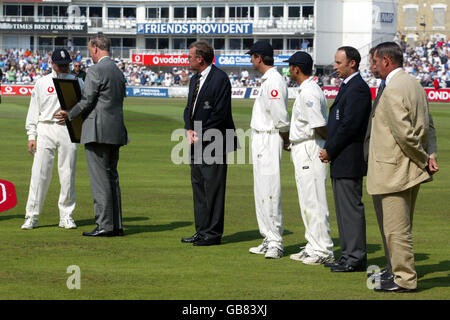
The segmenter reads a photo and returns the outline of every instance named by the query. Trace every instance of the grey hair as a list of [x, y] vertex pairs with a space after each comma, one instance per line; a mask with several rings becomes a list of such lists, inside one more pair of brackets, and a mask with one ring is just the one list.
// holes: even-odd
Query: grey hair
[[98, 47], [101, 50], [109, 52], [110, 50], [111, 44], [111, 40], [103, 34], [101, 33], [99, 33], [91, 38], [90, 41], [91, 45], [94, 46]]

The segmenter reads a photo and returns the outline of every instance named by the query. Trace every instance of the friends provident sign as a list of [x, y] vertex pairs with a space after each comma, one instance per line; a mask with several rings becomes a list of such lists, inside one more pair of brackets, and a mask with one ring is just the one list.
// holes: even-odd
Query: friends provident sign
[[137, 25], [137, 34], [252, 34], [253, 23], [142, 23]]

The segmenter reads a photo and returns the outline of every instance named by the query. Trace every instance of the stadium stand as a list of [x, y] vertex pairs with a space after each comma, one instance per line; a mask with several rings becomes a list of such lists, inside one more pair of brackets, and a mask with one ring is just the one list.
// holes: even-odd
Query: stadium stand
[[[450, 88], [450, 71], [449, 67], [450, 49], [450, 42], [443, 39], [431, 39], [424, 42], [420, 42], [414, 46], [406, 45], [402, 40], [398, 41], [404, 52], [404, 70], [413, 76], [425, 87]], [[0, 52], [0, 67], [3, 72], [2, 83], [17, 84], [32, 84], [41, 77], [51, 72], [51, 65], [50, 61], [51, 51], [42, 53], [38, 51], [32, 52], [28, 49], [7, 49]], [[119, 67], [124, 72], [128, 85], [143, 86], [186, 86], [193, 73], [186, 67], [173, 67], [169, 70], [160, 70], [146, 66], [141, 66], [131, 63], [130, 59], [116, 59]], [[233, 87], [254, 87], [260, 85], [260, 78], [250, 70], [244, 69], [239, 73], [235, 72], [228, 72]], [[318, 84], [336, 86], [341, 82], [330, 73], [317, 77]], [[371, 86], [377, 86], [378, 82], [368, 69], [360, 70], [365, 81]], [[79, 51], [72, 50], [72, 57], [74, 61], [81, 58], [86, 72], [92, 62], [88, 57], [80, 57]], [[291, 86], [295, 86], [286, 75], [284, 80]]]

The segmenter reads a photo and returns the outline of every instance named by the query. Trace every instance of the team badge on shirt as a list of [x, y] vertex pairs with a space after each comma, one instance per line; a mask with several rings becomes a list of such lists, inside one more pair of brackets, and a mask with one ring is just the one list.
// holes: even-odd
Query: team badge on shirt
[[49, 94], [53, 94], [55, 92], [55, 88], [53, 87], [48, 87], [47, 91], [48, 91]]
[[270, 97], [268, 98], [275, 99], [279, 99], [279, 93], [278, 91], [274, 89], [274, 91], [273, 89], [270, 93]]

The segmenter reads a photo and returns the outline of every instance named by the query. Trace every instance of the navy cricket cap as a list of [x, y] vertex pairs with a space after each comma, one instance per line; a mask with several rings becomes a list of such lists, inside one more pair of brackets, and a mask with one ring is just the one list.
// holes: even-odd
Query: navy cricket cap
[[284, 62], [288, 62], [290, 64], [296, 65], [302, 67], [306, 69], [312, 69], [313, 65], [313, 61], [311, 56], [307, 53], [302, 51], [299, 51], [295, 53], [287, 60], [282, 61]]
[[256, 53], [262, 56], [269, 56], [273, 57], [274, 53], [273, 52], [273, 48], [269, 42], [260, 40], [260, 41], [255, 42], [248, 52], [245, 53], [251, 55]]
[[52, 57], [51, 59], [55, 64], [60, 65], [70, 64], [72, 61], [71, 57], [69, 53], [66, 49], [61, 48], [59, 49], [55, 49], [53, 53], [52, 52]]

